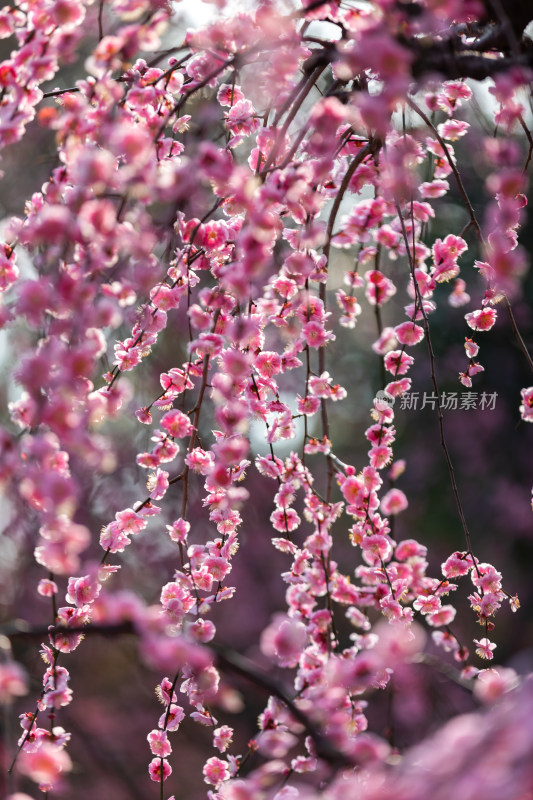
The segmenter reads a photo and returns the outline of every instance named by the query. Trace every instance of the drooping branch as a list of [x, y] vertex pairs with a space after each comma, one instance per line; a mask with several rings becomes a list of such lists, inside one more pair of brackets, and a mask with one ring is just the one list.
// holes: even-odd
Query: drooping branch
[[[238, 653], [223, 646], [210, 644], [209, 649], [214, 653], [216, 665], [225, 672], [230, 672], [242, 677], [260, 689], [279, 699], [287, 708], [294, 720], [302, 725], [306, 734], [311, 737], [318, 757], [335, 767], [354, 767], [353, 761], [335, 747], [279, 684], [245, 657]], [[49, 636], [81, 633], [87, 636], [102, 636], [106, 638], [113, 638], [124, 635], [140, 635], [134, 623], [130, 621], [111, 624], [99, 623], [90, 623], [84, 626], [51, 626], [47, 628], [40, 626], [31, 626], [20, 620], [0, 629], [0, 634], [13, 641], [41, 639]]]

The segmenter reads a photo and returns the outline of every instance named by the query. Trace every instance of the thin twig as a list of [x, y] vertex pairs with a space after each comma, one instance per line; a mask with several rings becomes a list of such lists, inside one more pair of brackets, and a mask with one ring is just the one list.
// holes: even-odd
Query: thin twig
[[474, 555], [472, 550], [471, 539], [461, 501], [452, 462], [446, 442], [444, 430], [444, 420], [435, 370], [435, 358], [430, 335], [428, 318], [423, 304], [423, 300], [415, 273], [413, 257], [403, 217], [397, 202], [396, 207], [406, 248], [408, 261], [417, 300], [422, 316], [423, 325], [430, 362], [431, 379], [437, 400], [438, 421], [440, 434], [440, 441], [448, 468], [452, 488], [469, 553], [472, 557], [475, 569], [479, 573]]
[[409, 96], [405, 100], [412, 110], [416, 112], [430, 129], [442, 148], [451, 169], [455, 177], [460, 192], [470, 217], [471, 222], [474, 227], [481, 242], [484, 241], [480, 225], [476, 217], [474, 210], [463, 183], [459, 172], [454, 162], [447, 145], [430, 119], [418, 105]]
[[520, 333], [514, 316], [510, 302], [506, 296], [504, 298], [504, 303], [506, 307], [513, 331], [513, 332], [526, 359], [531, 370], [533, 371], [533, 361], [531, 357]]
[[[348, 188], [351, 179], [356, 169], [373, 151], [370, 143], [362, 148], [349, 165], [334, 200], [327, 224], [326, 239], [323, 249], [323, 253], [326, 259], [326, 270], [329, 266], [330, 252], [334, 225], [344, 196]], [[329, 422], [328, 418], [326, 400], [321, 398], [321, 414], [323, 435], [329, 439]], [[333, 463], [328, 455], [328, 472], [326, 498], [328, 503], [330, 502], [332, 481], [334, 472]], [[325, 348], [321, 347], [318, 352], [319, 370], [320, 376], [325, 370]], [[325, 310], [326, 304], [326, 284], [320, 282], [319, 297], [323, 304]]]
[[59, 89], [43, 93], [43, 98], [47, 98], [59, 96], [69, 93], [75, 93], [80, 92], [80, 87], [70, 87], [65, 89]]
[[[332, 744], [278, 684], [267, 674], [259, 670], [253, 663], [243, 656], [222, 646], [210, 644], [209, 649], [214, 653], [217, 664], [221, 669], [232, 672], [247, 679], [255, 685], [281, 700], [286, 706], [295, 720], [301, 724], [305, 731], [311, 738], [315, 746], [317, 756], [332, 765], [343, 767], [354, 767], [353, 762]], [[90, 623], [85, 626], [76, 626], [69, 629], [59, 625], [49, 629], [42, 627], [18, 626], [19, 631], [12, 626], [3, 627], [0, 632], [10, 639], [41, 638], [49, 634], [60, 633], [83, 633], [87, 635], [95, 635], [112, 636], [138, 633], [132, 622], [123, 622], [109, 625], [97, 623]], [[173, 682], [170, 697], [179, 677], [179, 672]]]
[[287, 131], [299, 110], [302, 104], [318, 78], [325, 68], [325, 65], [318, 65], [307, 78], [304, 83], [298, 98], [294, 101], [285, 121], [282, 127], [277, 135], [260, 175], [266, 173], [271, 165], [275, 162]]

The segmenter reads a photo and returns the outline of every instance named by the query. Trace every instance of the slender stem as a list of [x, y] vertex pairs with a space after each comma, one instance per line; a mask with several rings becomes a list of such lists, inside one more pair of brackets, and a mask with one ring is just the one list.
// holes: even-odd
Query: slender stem
[[531, 370], [533, 371], [533, 361], [526, 346], [520, 333], [513, 313], [511, 305], [507, 297], [504, 297], [504, 301], [514, 334], [525, 357]]
[[533, 150], [533, 138], [530, 131], [524, 121], [522, 115], [519, 115], [518, 119], [528, 141], [529, 147], [527, 158], [522, 172], [526, 173], [532, 156]]
[[[349, 183], [356, 169], [361, 165], [365, 158], [372, 154], [372, 148], [369, 142], [359, 152], [354, 158], [350, 164], [344, 176], [332, 206], [328, 221], [326, 235], [326, 240], [323, 251], [329, 264], [329, 258], [334, 225], [344, 196], [348, 188]], [[321, 289], [324, 285], [325, 284], [321, 284]]]
[[100, 0], [99, 4], [98, 15], [98, 40], [100, 41], [104, 38], [103, 25], [103, 14], [104, 0]]
[[271, 165], [275, 162], [286, 133], [305, 99], [318, 78], [325, 68], [325, 65], [318, 65], [307, 78], [304, 83], [299, 96], [292, 105], [285, 121], [277, 136], [263, 168], [261, 174], [266, 173]]
[[411, 98], [407, 96], [406, 101], [412, 110], [416, 112], [430, 129], [442, 148], [446, 158], [455, 178], [460, 192], [470, 217], [471, 222], [474, 227], [481, 242], [484, 241], [480, 225], [477, 219], [471, 202], [465, 188], [458, 170], [447, 145], [435, 126], [424, 112]]
[[[326, 241], [323, 248], [323, 253], [326, 259], [326, 267], [329, 267], [330, 251], [334, 226], [342, 200], [348, 188], [351, 179], [356, 169], [372, 151], [370, 144], [366, 144], [354, 158], [347, 169], [335, 198], [329, 216], [326, 233]], [[330, 431], [326, 400], [321, 398], [321, 414], [323, 435], [330, 439]], [[328, 473], [326, 495], [327, 502], [330, 503], [332, 482], [334, 472], [333, 461], [328, 457]], [[325, 371], [325, 348], [321, 347], [318, 352], [319, 368], [319, 375]], [[319, 297], [326, 309], [326, 283], [320, 283]]]
[[65, 89], [59, 89], [43, 93], [43, 98], [48, 98], [53, 97], [60, 96], [67, 93], [75, 93], [80, 91], [80, 87], [70, 87]]
[[423, 305], [423, 301], [415, 274], [413, 256], [401, 210], [397, 202], [396, 207], [406, 248], [407, 256], [416, 296], [422, 315], [423, 326], [426, 339], [430, 363], [431, 379], [437, 400], [438, 421], [440, 434], [440, 441], [448, 468], [451, 484], [466, 542], [468, 551], [472, 557], [476, 572], [478, 570], [472, 549], [471, 540], [455, 476], [453, 465], [447, 445], [444, 430], [444, 419], [435, 370], [435, 357], [431, 341], [428, 318]]

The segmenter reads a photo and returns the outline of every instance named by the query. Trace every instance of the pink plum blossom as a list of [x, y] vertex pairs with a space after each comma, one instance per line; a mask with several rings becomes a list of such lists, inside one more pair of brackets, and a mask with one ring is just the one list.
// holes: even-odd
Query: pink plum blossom
[[474, 644], [477, 644], [476, 650], [476, 654], [481, 658], [487, 660], [493, 660], [493, 652], [496, 648], [496, 644], [492, 642], [487, 638], [483, 638], [480, 640], [474, 639]]
[[522, 389], [521, 392], [522, 402], [519, 409], [522, 419], [528, 422], [533, 422], [533, 387], [528, 387], [530, 388]]
[[167, 779], [172, 772], [172, 768], [168, 761], [164, 758], [156, 757], [149, 763], [149, 774], [152, 781], [161, 783]]
[[481, 331], [486, 331], [491, 329], [494, 325], [496, 321], [497, 313], [495, 309], [491, 308], [486, 308], [465, 314], [465, 318], [467, 323], [472, 330]]
[[34, 781], [44, 787], [52, 788], [61, 774], [72, 770], [72, 762], [68, 754], [63, 748], [59, 747], [51, 742], [44, 741], [36, 751], [32, 752], [24, 752], [21, 758], [21, 770]]

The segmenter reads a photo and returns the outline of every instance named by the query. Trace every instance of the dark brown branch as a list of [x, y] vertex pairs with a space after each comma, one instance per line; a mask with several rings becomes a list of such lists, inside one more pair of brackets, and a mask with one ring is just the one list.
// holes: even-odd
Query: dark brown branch
[[415, 656], [414, 663], [422, 664], [433, 668], [453, 682], [467, 691], [472, 693], [473, 685], [473, 681], [462, 677], [460, 671], [455, 669], [450, 665], [442, 661], [433, 655], [425, 653], [421, 653]]
[[112, 637], [129, 634], [138, 634], [134, 625], [131, 621], [125, 621], [118, 623], [109, 624], [93, 623], [86, 625], [67, 627], [63, 625], [49, 626], [30, 626], [22, 620], [16, 620], [14, 623], [0, 627], [0, 636], [5, 636], [11, 641], [19, 641], [29, 639], [43, 639], [49, 636], [81, 633], [85, 635], [98, 635], [106, 637]]
[[[333, 745], [286, 693], [269, 675], [261, 671], [251, 662], [243, 656], [220, 646], [210, 644], [210, 648], [214, 654], [217, 666], [223, 671], [230, 672], [245, 678], [258, 687], [282, 701], [294, 719], [304, 727], [306, 735], [310, 736], [314, 743], [317, 756], [332, 765], [339, 767], [354, 767], [353, 762]], [[85, 626], [78, 626], [67, 628], [63, 626], [55, 626], [48, 628], [41, 626], [33, 627], [20, 620], [12, 624], [1, 628], [0, 635], [4, 635], [11, 640], [39, 639], [55, 634], [71, 634], [82, 633], [86, 635], [98, 635], [108, 637], [138, 633], [133, 623], [128, 621], [112, 624], [89, 623]]]
[[76, 93], [80, 91], [79, 87], [69, 87], [71, 88], [53, 90], [53, 91], [46, 92], [43, 94], [43, 98], [47, 98], [59, 96], [69, 93]]
[[528, 68], [533, 68], [533, 55], [529, 53], [522, 53], [517, 56], [499, 56], [495, 53], [457, 52], [448, 41], [440, 42], [432, 40], [424, 50], [419, 49], [419, 45], [415, 45], [418, 52], [412, 67], [413, 77], [418, 78], [431, 73], [438, 73], [447, 79], [471, 78], [475, 80], [482, 80], [517, 67]]
[[231, 672], [245, 678], [268, 693], [278, 698], [288, 709], [294, 719], [302, 725], [306, 733], [313, 741], [317, 757], [337, 767], [353, 767], [354, 763], [334, 746], [311, 721], [307, 715], [298, 707], [269, 675], [259, 671], [253, 663], [238, 653], [216, 646], [211, 648], [215, 651], [217, 664], [222, 670]]

